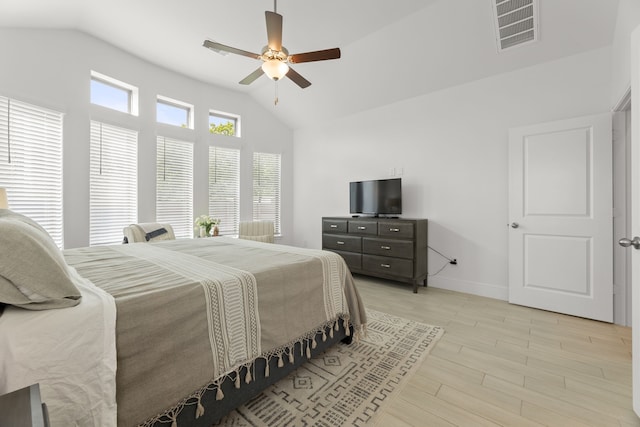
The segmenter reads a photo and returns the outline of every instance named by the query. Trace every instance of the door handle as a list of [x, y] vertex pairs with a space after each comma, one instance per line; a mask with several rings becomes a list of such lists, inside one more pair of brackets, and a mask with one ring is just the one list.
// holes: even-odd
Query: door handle
[[510, 224], [511, 228], [513, 228], [515, 229], [519, 228], [519, 224], [517, 222], [513, 222]]
[[640, 237], [635, 236], [632, 240], [631, 240], [627, 238], [623, 238], [618, 241], [619, 245], [626, 248], [627, 247], [632, 246], [636, 249], [640, 249]]

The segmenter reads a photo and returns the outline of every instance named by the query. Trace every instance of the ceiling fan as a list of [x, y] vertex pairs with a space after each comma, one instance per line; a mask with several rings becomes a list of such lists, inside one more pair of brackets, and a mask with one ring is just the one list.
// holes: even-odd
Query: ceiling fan
[[311, 85], [309, 81], [291, 68], [289, 64], [294, 64], [324, 60], [337, 59], [341, 56], [340, 49], [336, 48], [289, 55], [288, 51], [282, 44], [282, 30], [283, 16], [277, 13], [277, 0], [274, 0], [274, 11], [265, 11], [268, 43], [259, 54], [228, 46], [209, 40], [204, 41], [203, 46], [219, 53], [226, 52], [245, 56], [263, 61], [261, 66], [238, 83], [246, 85], [250, 84], [264, 74], [276, 82], [286, 76], [303, 89]]

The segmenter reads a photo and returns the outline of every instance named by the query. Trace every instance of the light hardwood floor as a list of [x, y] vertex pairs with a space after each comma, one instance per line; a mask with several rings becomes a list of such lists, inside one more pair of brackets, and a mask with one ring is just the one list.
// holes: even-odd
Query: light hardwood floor
[[375, 425], [382, 427], [431, 426], [640, 426], [640, 420], [632, 410], [631, 393], [631, 329], [610, 324], [513, 305], [503, 301], [433, 288], [419, 288], [419, 294], [413, 294], [409, 285], [359, 276], [354, 277], [366, 307], [445, 328], [445, 334], [401, 391], [383, 410]]

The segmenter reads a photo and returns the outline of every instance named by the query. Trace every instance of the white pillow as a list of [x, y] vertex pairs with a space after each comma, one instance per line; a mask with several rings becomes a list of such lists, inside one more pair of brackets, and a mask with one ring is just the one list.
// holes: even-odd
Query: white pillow
[[79, 304], [81, 296], [71, 277], [68, 266], [60, 250], [46, 231], [34, 221], [24, 216], [8, 210], [0, 210], [0, 303], [8, 304], [32, 310], [40, 310], [73, 306]]

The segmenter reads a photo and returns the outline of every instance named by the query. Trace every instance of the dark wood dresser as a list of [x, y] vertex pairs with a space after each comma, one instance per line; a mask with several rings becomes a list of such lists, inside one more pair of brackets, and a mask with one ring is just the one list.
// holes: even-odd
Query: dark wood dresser
[[341, 255], [353, 273], [361, 274], [390, 279], [413, 284], [413, 292], [417, 293], [418, 283], [426, 286], [427, 276], [427, 219], [409, 219], [358, 217], [322, 217], [322, 249], [333, 251]]

